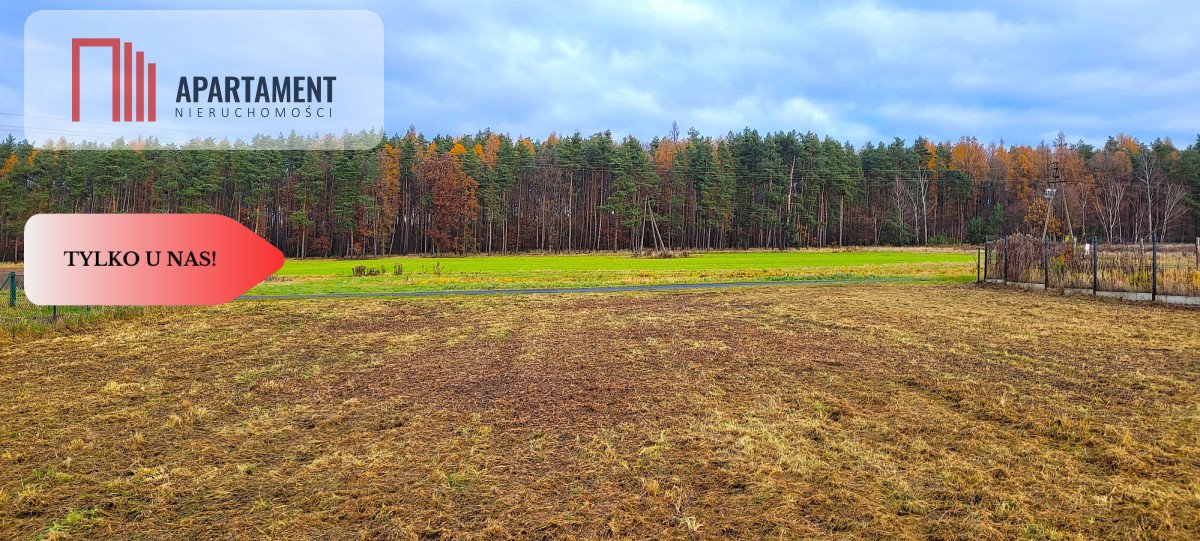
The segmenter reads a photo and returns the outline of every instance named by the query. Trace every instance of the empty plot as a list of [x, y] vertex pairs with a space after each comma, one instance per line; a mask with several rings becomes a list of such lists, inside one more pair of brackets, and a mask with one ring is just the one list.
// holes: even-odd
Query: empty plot
[[53, 531], [106, 537], [187, 537], [588, 538], [771, 538], [820, 537], [955, 538], [1078, 537], [1193, 539], [1200, 530], [1200, 426], [1200, 311], [996, 290], [953, 284], [886, 284], [584, 295], [237, 303], [213, 308], [158, 310], [90, 332], [44, 337], [16, 344], [0, 360], [0, 537], [30, 538]]

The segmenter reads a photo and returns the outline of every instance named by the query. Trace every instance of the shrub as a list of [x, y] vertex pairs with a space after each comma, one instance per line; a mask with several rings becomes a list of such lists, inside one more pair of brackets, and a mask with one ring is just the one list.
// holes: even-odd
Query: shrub
[[382, 266], [378, 268], [372, 267], [368, 267], [364, 265], [358, 265], [352, 268], [352, 276], [356, 277], [379, 276], [385, 273], [386, 268]]

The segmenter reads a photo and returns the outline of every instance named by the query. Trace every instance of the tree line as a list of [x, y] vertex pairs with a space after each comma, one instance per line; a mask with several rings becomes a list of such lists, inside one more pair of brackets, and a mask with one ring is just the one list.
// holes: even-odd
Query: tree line
[[743, 249], [859, 245], [922, 245], [981, 242], [985, 237], [1020, 232], [1079, 238], [1095, 235], [1113, 242], [1138, 242], [1153, 234], [1164, 240], [1180, 240], [1200, 234], [1200, 139], [1182, 150], [1165, 138], [1146, 143], [1125, 135], [1112, 136], [1102, 147], [1066, 141], [1062, 134], [1051, 144], [1026, 145], [982, 144], [972, 137], [938, 143], [922, 137], [856, 146], [812, 133], [744, 131], [711, 138], [693, 130], [681, 135], [673, 125], [669, 133], [646, 142], [630, 137], [615, 140], [611, 133], [550, 135], [541, 141], [483, 130], [475, 135], [426, 137], [414, 130], [384, 138], [370, 150], [348, 150], [337, 137], [258, 137], [248, 143], [205, 140], [178, 147], [151, 140], [119, 141], [105, 147], [61, 141], [38, 146], [9, 136], [0, 147], [0, 260], [20, 259], [24, 222], [36, 213], [216, 213], [231, 216], [293, 257], [363, 257], [389, 254], [547, 251]]

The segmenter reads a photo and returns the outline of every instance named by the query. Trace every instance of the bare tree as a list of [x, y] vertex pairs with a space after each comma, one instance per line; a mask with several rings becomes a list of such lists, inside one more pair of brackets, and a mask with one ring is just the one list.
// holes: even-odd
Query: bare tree
[[928, 219], [929, 211], [928, 207], [929, 191], [931, 172], [921, 164], [915, 170], [915, 177], [916, 190], [909, 190], [914, 198], [914, 215], [919, 209], [920, 215], [920, 220], [914, 220], [917, 226], [921, 228], [921, 234], [919, 237], [921, 244], [928, 245]]
[[1096, 175], [1097, 186], [1100, 193], [1100, 218], [1109, 242], [1121, 236], [1121, 220], [1124, 210], [1126, 193], [1129, 187], [1132, 173], [1131, 163], [1128, 156], [1123, 152], [1114, 152], [1104, 151], [1095, 155], [1092, 160]]
[[1187, 207], [1183, 204], [1186, 198], [1188, 191], [1187, 187], [1173, 182], [1169, 182], [1164, 184], [1159, 194], [1158, 198], [1161, 209], [1159, 220], [1160, 224], [1159, 235], [1160, 238], [1166, 238], [1170, 226], [1180, 217], [1184, 214]]
[[1154, 194], [1159, 189], [1163, 176], [1158, 165], [1157, 155], [1149, 148], [1144, 148], [1140, 154], [1136, 174], [1136, 179], [1141, 185], [1146, 196], [1146, 211], [1148, 230], [1148, 234], [1152, 235], [1156, 232], [1154, 221]]

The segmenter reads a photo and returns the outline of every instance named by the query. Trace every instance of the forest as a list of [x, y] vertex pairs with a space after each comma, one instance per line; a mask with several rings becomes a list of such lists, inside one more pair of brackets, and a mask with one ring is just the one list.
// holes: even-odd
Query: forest
[[[260, 136], [247, 143], [206, 140], [176, 147], [152, 140], [118, 141], [109, 146], [61, 141], [37, 145], [8, 136], [0, 145], [0, 261], [21, 259], [24, 221], [36, 213], [219, 213], [236, 219], [293, 257], [366, 257], [388, 254], [426, 254], [783, 248], [861, 245], [927, 245], [982, 242], [985, 237], [1021, 232], [1075, 238], [1098, 236], [1104, 241], [1185, 240], [1200, 234], [1200, 139], [1184, 149], [1165, 138], [1146, 143], [1126, 135], [1111, 136], [1102, 147], [1059, 138], [1036, 146], [983, 143], [972, 137], [938, 143], [922, 137], [856, 146], [812, 133], [743, 131], [712, 138], [693, 129], [683, 136], [674, 125], [667, 134], [648, 141], [601, 132], [588, 136], [551, 134], [539, 141], [485, 130], [474, 135], [426, 137], [414, 130], [384, 138], [371, 150], [346, 150], [339, 137]], [[1044, 196], [1048, 186], [1057, 190], [1052, 200]]]

